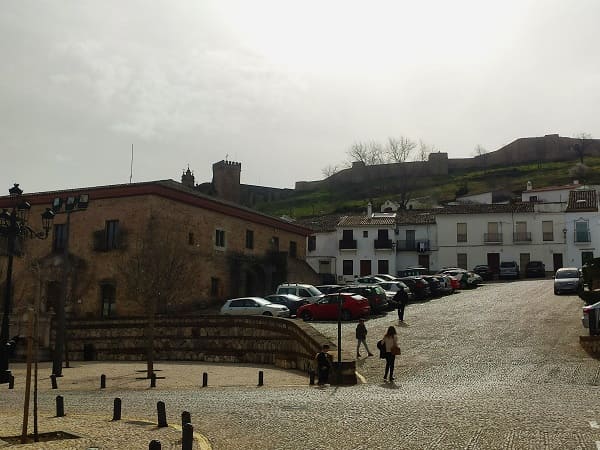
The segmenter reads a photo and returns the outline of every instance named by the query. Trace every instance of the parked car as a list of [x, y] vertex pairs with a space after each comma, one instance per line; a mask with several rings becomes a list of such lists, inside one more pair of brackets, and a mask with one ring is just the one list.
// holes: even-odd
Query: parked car
[[342, 287], [342, 285], [332, 284], [328, 285], [324, 285], [314, 286], [323, 294], [327, 294], [331, 293], [336, 292]]
[[531, 261], [526, 264], [525, 274], [527, 278], [536, 277], [545, 277], [546, 273], [545, 268], [545, 264], [541, 261]]
[[269, 301], [269, 302], [282, 305], [287, 306], [290, 311], [290, 316], [296, 316], [298, 308], [303, 305], [308, 303], [308, 300], [302, 298], [295, 295], [289, 294], [273, 294], [265, 297], [265, 300]]
[[482, 277], [483, 280], [492, 280], [493, 278], [494, 273], [493, 272], [488, 265], [476, 265], [473, 269], [472, 271]]
[[380, 282], [387, 281], [385, 278], [377, 276], [370, 275], [368, 276], [360, 277], [355, 280], [356, 283], [365, 284], [375, 284]]
[[433, 297], [439, 297], [443, 295], [441, 287], [441, 283], [440, 280], [432, 275], [422, 275], [421, 278], [426, 282], [429, 284], [431, 295]]
[[520, 274], [519, 272], [519, 268], [518, 264], [514, 261], [504, 261], [500, 263], [500, 267], [499, 278], [502, 279], [512, 278], [513, 279], [518, 279]]
[[409, 276], [407, 277], [401, 277], [400, 281], [404, 282], [410, 289], [413, 293], [416, 300], [424, 300], [431, 297], [431, 291], [429, 285], [422, 277], [418, 276]]
[[398, 277], [401, 278], [409, 276], [418, 276], [428, 274], [430, 273], [429, 269], [419, 266], [417, 267], [409, 267], [398, 271]]
[[580, 269], [573, 267], [568, 268], [562, 268], [557, 270], [554, 277], [554, 294], [558, 295], [564, 292], [578, 292], [583, 289], [583, 283]]
[[590, 335], [596, 335], [600, 334], [600, 301], [591, 305], [584, 306], [583, 308], [582, 325], [589, 330]]
[[397, 280], [398, 281], [393, 281], [378, 283], [378, 284], [385, 292], [388, 299], [390, 309], [394, 309], [398, 306], [394, 299], [395, 296], [398, 290], [403, 290], [406, 294], [409, 302], [414, 299], [414, 295], [408, 286], [404, 282]]
[[322, 297], [323, 293], [313, 285], [306, 284], [290, 283], [285, 283], [278, 286], [276, 294], [291, 294], [305, 299], [312, 303], [317, 301], [318, 299]]
[[461, 289], [473, 288], [476, 287], [483, 281], [481, 276], [472, 272], [459, 268], [449, 268], [443, 269], [442, 273], [452, 276], [458, 279]]
[[358, 294], [368, 299], [371, 308], [371, 312], [380, 312], [386, 310], [388, 307], [388, 300], [384, 290], [378, 285], [374, 284], [370, 285], [366, 284], [357, 284], [353, 285], [347, 285], [340, 288], [338, 292], [351, 293]]
[[451, 276], [446, 274], [439, 274], [434, 276], [435, 278], [439, 280], [440, 286], [440, 292], [444, 295], [452, 294], [453, 293], [455, 288], [453, 286], [451, 282]]
[[305, 320], [338, 320], [340, 298], [342, 303], [341, 316], [342, 320], [350, 320], [354, 318], [369, 316], [370, 310], [369, 301], [360, 295], [351, 293], [335, 293], [325, 295], [315, 303], [309, 303], [302, 306], [298, 309], [298, 316]]
[[388, 274], [376, 274], [375, 277], [381, 278], [387, 281], [394, 281], [398, 279], [398, 277]]
[[260, 297], [245, 297], [243, 298], [239, 298], [227, 300], [220, 310], [220, 313], [224, 315], [261, 315], [279, 317], [290, 317], [290, 311], [287, 306], [272, 303]]

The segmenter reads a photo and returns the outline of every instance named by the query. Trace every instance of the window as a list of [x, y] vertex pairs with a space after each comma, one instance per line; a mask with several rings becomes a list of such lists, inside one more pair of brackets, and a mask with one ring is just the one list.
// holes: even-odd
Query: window
[[353, 269], [353, 260], [343, 260], [343, 275], [348, 275], [352, 276], [354, 274]]
[[116, 291], [115, 286], [111, 284], [106, 283], [100, 285], [101, 297], [101, 301], [102, 307], [101, 316], [104, 318], [113, 317], [115, 314], [115, 305]]
[[189, 232], [188, 235], [188, 245], [195, 245], [195, 239], [194, 234], [193, 232]]
[[272, 237], [271, 241], [272, 245], [272, 250], [275, 251], [279, 251], [279, 238], [277, 237]]
[[214, 277], [211, 277], [211, 282], [210, 295], [214, 297], [219, 295], [219, 279]]
[[110, 250], [119, 248], [119, 220], [107, 220], [105, 226], [105, 237], [106, 235], [105, 248], [106, 250]]
[[378, 260], [378, 273], [381, 274], [388, 274], [389, 272], [389, 261], [387, 260]]
[[388, 240], [389, 238], [389, 233], [387, 229], [379, 229], [377, 239], [380, 240]]
[[297, 243], [294, 241], [290, 241], [289, 246], [289, 256], [295, 258], [297, 255]]
[[553, 233], [553, 221], [542, 221], [542, 225], [543, 241], [552, 241], [554, 240]]
[[457, 242], [467, 242], [467, 223], [457, 223]]
[[575, 242], [590, 242], [589, 224], [587, 220], [582, 220], [575, 222]]
[[59, 252], [64, 250], [66, 243], [67, 234], [66, 231], [66, 224], [55, 224], [53, 234], [53, 248], [52, 246], [54, 252]]
[[363, 232], [363, 238], [368, 238], [368, 231], [366, 230], [364, 231]]
[[217, 229], [215, 233], [215, 246], [217, 247], [224, 248], [225, 246], [225, 231], [223, 230]]
[[312, 251], [316, 250], [316, 236], [309, 236], [308, 239], [308, 251]]
[[346, 241], [350, 241], [354, 239], [353, 236], [353, 230], [343, 230], [342, 233], [342, 240]]
[[457, 266], [464, 269], [467, 269], [468, 266], [467, 255], [466, 253], [458, 253], [457, 256]]
[[249, 249], [253, 249], [254, 247], [254, 234], [253, 230], [246, 230], [246, 248]]
[[582, 251], [581, 254], [581, 262], [582, 266], [592, 261], [594, 257], [593, 252], [594, 251]]

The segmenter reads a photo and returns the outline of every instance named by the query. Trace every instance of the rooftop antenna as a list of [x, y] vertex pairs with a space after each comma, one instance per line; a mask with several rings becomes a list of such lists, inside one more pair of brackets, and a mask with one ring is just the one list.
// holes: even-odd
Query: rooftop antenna
[[133, 148], [133, 143], [131, 146], [131, 155], [130, 172], [130, 177], [129, 182], [131, 185], [132, 181], [132, 177], [133, 161], [133, 155], [134, 157]]

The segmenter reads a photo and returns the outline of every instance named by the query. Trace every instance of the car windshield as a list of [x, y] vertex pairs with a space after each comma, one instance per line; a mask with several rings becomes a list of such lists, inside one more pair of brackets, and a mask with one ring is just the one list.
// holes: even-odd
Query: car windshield
[[571, 278], [579, 278], [579, 272], [576, 270], [567, 270], [563, 271], [558, 271], [556, 275], [557, 280], [558, 279]]
[[509, 262], [505, 262], [501, 263], [500, 267], [505, 268], [511, 268], [515, 266], [515, 263]]
[[318, 289], [313, 286], [310, 286], [305, 289], [312, 295], [310, 296], [317, 296], [322, 295], [322, 292], [318, 290]]

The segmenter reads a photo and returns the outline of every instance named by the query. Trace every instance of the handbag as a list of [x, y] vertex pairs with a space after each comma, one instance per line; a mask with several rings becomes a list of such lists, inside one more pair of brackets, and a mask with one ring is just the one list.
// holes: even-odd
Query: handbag
[[399, 355], [401, 354], [401, 350], [399, 346], [394, 345], [391, 349], [391, 353], [394, 355]]

